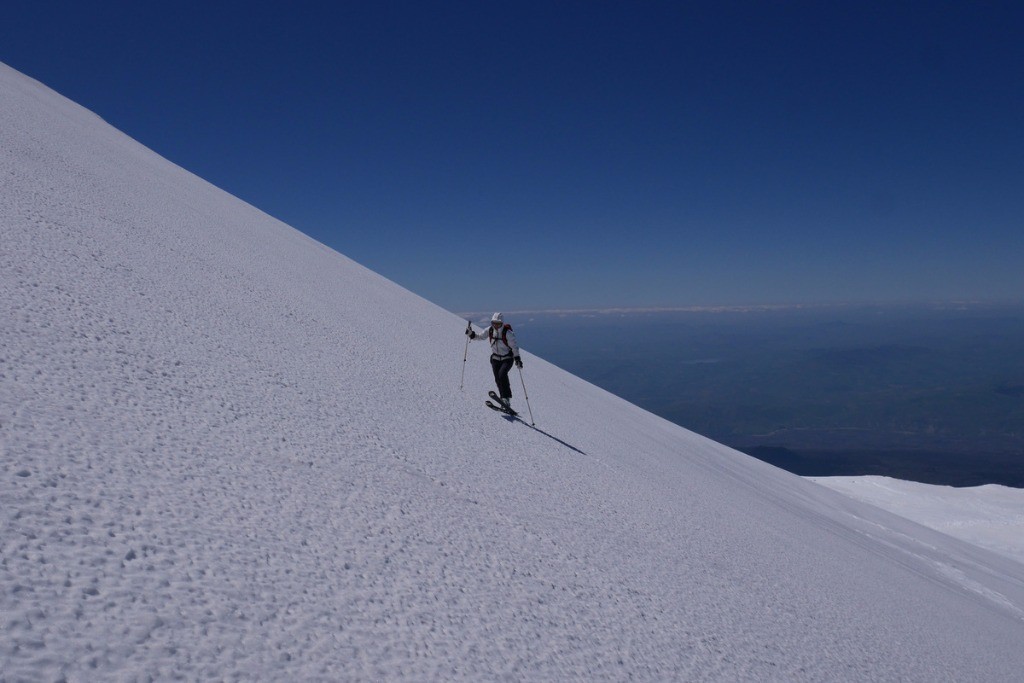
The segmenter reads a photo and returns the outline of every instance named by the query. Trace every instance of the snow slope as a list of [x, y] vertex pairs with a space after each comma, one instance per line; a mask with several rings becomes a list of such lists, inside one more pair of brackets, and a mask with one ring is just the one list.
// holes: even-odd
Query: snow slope
[[90, 681], [167, 679], [356, 680], [505, 679], [1019, 681], [1024, 658], [1024, 566], [785, 473], [670, 424], [525, 353], [525, 376], [538, 429], [507, 420], [481, 405], [491, 381], [483, 344], [471, 345], [464, 392], [459, 392], [464, 322], [164, 160], [91, 114], [21, 74], [0, 65], [0, 679]]
[[926, 526], [1024, 563], [1024, 490], [997, 485], [963, 488], [932, 485], [877, 476], [855, 477], [818, 477], [809, 479], [852, 497], [882, 508]]

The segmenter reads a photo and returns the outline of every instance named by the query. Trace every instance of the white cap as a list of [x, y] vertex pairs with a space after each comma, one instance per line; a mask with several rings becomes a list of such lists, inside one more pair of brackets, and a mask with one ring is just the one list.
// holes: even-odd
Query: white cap
[[502, 313], [498, 312], [496, 312], [492, 315], [491, 320], [491, 322], [499, 322], [499, 323], [503, 322], [503, 317]]

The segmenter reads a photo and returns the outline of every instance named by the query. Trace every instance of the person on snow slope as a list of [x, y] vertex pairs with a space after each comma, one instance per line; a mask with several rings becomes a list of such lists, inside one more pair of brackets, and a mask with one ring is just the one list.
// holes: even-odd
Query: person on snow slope
[[486, 338], [491, 347], [491, 364], [501, 403], [504, 409], [511, 411], [510, 401], [512, 396], [510, 382], [508, 376], [513, 364], [522, 369], [523, 364], [512, 327], [504, 322], [502, 313], [496, 312], [492, 316], [490, 325], [485, 333], [477, 334], [471, 327], [467, 327], [466, 333], [471, 340]]

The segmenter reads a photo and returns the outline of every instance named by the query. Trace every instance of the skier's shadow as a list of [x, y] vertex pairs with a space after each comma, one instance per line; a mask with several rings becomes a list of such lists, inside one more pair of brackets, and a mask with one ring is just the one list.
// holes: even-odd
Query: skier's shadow
[[573, 451], [582, 455], [587, 456], [588, 454], [583, 451], [560, 439], [540, 429], [534, 425], [527, 423], [521, 417], [504, 416], [509, 421], [517, 422], [539, 433]]

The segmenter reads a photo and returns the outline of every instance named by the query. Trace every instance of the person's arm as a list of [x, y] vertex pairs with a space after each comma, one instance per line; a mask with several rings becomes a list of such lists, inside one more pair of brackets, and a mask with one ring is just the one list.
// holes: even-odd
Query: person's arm
[[521, 368], [522, 364], [520, 353], [513, 329], [510, 326], [507, 330], [506, 339], [508, 345], [512, 353], [516, 365]]

